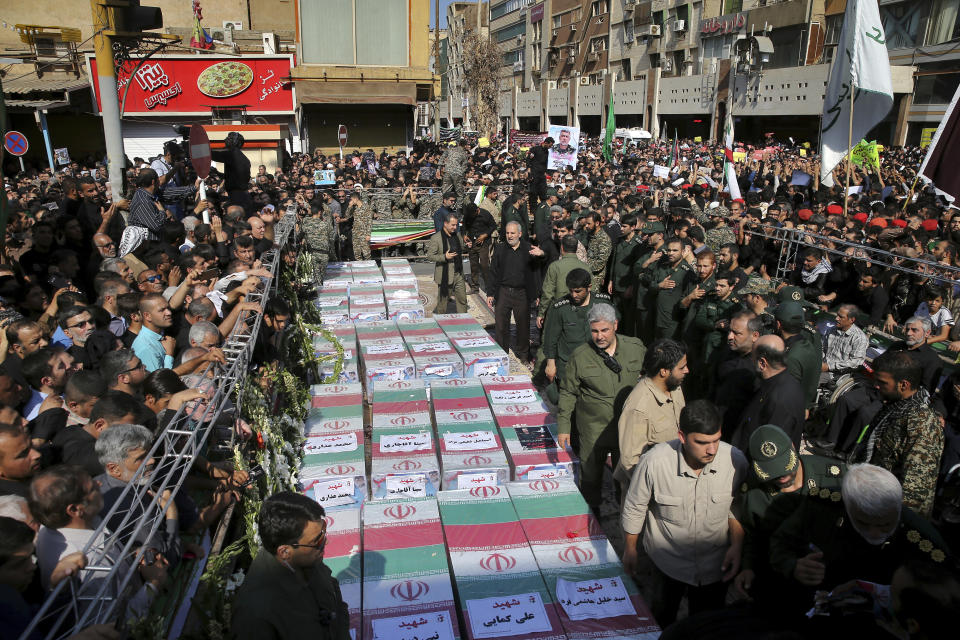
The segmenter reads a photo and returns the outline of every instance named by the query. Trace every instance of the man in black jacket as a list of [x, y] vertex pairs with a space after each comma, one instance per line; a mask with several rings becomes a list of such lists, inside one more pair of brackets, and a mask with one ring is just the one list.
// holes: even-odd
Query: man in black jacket
[[494, 308], [497, 342], [506, 353], [510, 349], [510, 320], [512, 314], [517, 327], [517, 343], [513, 353], [526, 365], [530, 360], [530, 310], [539, 293], [539, 260], [544, 254], [542, 250], [521, 239], [521, 228], [519, 223], [511, 222], [506, 225], [506, 243], [496, 244], [490, 267], [490, 280], [488, 284], [488, 303]]
[[465, 238], [470, 241], [469, 255], [470, 265], [470, 283], [474, 290], [479, 290], [481, 274], [482, 274], [484, 287], [489, 287], [489, 272], [491, 235], [497, 228], [496, 222], [491, 214], [485, 209], [479, 208], [475, 203], [466, 203], [464, 207], [463, 228]]
[[549, 135], [540, 145], [532, 146], [527, 156], [527, 163], [530, 170], [530, 181], [528, 189], [529, 197], [529, 211], [535, 211], [539, 203], [546, 199], [546, 175], [549, 151], [555, 142]]
[[244, 144], [243, 136], [237, 132], [230, 132], [224, 140], [225, 150], [211, 150], [211, 160], [223, 163], [225, 176], [225, 188], [228, 194], [228, 203], [242, 206], [248, 216], [256, 213], [249, 191], [251, 175], [250, 171], [251, 163], [241, 150]]

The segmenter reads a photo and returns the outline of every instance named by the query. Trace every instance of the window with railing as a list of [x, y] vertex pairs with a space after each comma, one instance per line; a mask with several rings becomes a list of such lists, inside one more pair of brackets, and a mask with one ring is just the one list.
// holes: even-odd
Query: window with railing
[[608, 13], [610, 9], [610, 5], [609, 0], [595, 0], [591, 5], [591, 16], [594, 17]]

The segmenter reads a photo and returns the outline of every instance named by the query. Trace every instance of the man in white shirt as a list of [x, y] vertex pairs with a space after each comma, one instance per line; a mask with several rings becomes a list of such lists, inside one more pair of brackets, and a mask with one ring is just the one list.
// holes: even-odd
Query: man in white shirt
[[639, 458], [624, 500], [621, 522], [626, 537], [623, 564], [627, 574], [634, 574], [638, 558], [638, 543], [642, 537], [643, 549], [656, 567], [660, 583], [658, 601], [652, 602], [652, 611], [657, 622], [665, 628], [675, 621], [681, 598], [687, 595], [690, 615], [724, 605], [727, 583], [738, 573], [744, 533], [732, 509], [735, 495], [744, 480], [747, 469], [746, 457], [739, 450], [721, 441], [721, 415], [713, 404], [705, 400], [696, 400], [685, 406], [680, 413], [678, 439], [656, 445]]

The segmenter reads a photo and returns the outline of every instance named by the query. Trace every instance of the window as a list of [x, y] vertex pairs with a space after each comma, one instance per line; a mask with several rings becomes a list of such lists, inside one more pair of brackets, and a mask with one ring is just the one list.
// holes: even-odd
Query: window
[[656, 25], [663, 26], [664, 22], [664, 12], [661, 10], [653, 12], [653, 16], [652, 23]]
[[844, 16], [844, 14], [837, 14], [839, 15], [827, 16], [826, 19], [825, 36], [824, 45], [838, 45]]
[[590, 42], [589, 51], [592, 53], [598, 53], [607, 50], [607, 42], [606, 37], [599, 37], [597, 38], [593, 38]]
[[624, 34], [624, 42], [634, 42], [635, 38], [634, 25], [633, 20], [626, 20], [623, 22]]
[[609, 0], [595, 0], [591, 6], [591, 15], [593, 17], [609, 13]]
[[685, 4], [676, 6], [676, 19], [686, 21], [689, 25], [689, 5]]
[[931, 64], [923, 66], [915, 81], [914, 104], [949, 104], [960, 81], [960, 70], [956, 69], [956, 61], [951, 61]]
[[[408, 17], [406, 0], [300, 0], [300, 18], [303, 62], [317, 64], [333, 64], [395, 66], [409, 66]], [[376, 14], [380, 19], [370, 22], [363, 17]]]
[[522, 21], [498, 30], [494, 32], [494, 39], [498, 42], [504, 42], [519, 35], [524, 34], [526, 25]]
[[895, 4], [889, 4], [880, 7], [880, 15], [885, 33], [887, 49], [912, 48], [920, 44], [929, 3], [902, 2]]
[[561, 26], [562, 22], [562, 15], [553, 15], [551, 21], [553, 30], [554, 29], [558, 28]]
[[934, 45], [948, 42], [960, 36], [957, 18], [960, 7], [960, 0], [934, 0], [932, 8], [931, 15], [938, 18], [929, 20], [925, 44]]

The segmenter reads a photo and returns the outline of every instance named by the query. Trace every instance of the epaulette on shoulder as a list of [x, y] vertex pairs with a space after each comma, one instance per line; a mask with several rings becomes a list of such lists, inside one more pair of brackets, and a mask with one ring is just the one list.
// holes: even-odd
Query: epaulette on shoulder
[[558, 308], [562, 306], [568, 305], [570, 302], [570, 300], [566, 298], [562, 298], [562, 299], [556, 302], [552, 305], [552, 308]]
[[598, 299], [608, 300], [612, 300], [611, 296], [609, 294], [600, 292], [597, 292], [592, 294], [593, 298]]

